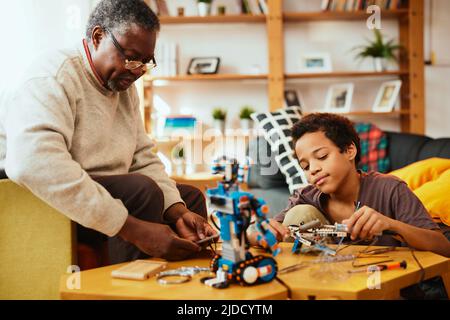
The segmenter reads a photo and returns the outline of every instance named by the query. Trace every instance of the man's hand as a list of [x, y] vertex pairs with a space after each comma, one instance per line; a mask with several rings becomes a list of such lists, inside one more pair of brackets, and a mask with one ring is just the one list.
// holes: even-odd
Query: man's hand
[[182, 204], [178, 203], [170, 207], [166, 212], [165, 216], [168, 221], [175, 224], [175, 229], [179, 236], [185, 239], [190, 240], [195, 242], [209, 236], [215, 235], [216, 231], [212, 228], [204, 218], [197, 214], [189, 210]]
[[382, 232], [391, 228], [392, 224], [392, 219], [389, 218], [369, 207], [364, 206], [358, 210], [348, 219], [343, 220], [342, 223], [347, 225], [348, 228], [351, 232], [351, 239], [354, 240], [358, 238], [365, 239], [371, 239], [375, 236], [382, 234]]
[[[269, 219], [269, 222], [268, 229], [273, 233], [277, 240], [279, 242], [283, 241], [285, 237], [289, 235], [289, 230], [288, 228], [277, 221], [273, 219]], [[256, 246], [258, 245], [257, 240], [257, 233], [256, 231], [251, 233], [248, 237], [249, 241], [252, 246]]]
[[132, 216], [128, 216], [127, 221], [120, 231], [119, 234], [123, 239], [135, 245], [143, 252], [153, 257], [162, 258], [173, 261], [185, 259], [194, 253], [198, 252], [202, 249], [198, 245], [191, 241], [180, 238], [168, 225], [153, 223], [140, 220]]
[[190, 211], [187, 211], [176, 221], [175, 226], [177, 232], [182, 238], [190, 240], [195, 242], [202, 239], [206, 237], [212, 236], [216, 234], [215, 230], [210, 226], [204, 218], [197, 214]]

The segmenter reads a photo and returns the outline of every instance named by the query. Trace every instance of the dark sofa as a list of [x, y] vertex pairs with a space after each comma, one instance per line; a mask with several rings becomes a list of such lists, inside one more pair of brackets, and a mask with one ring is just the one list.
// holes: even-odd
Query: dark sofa
[[[265, 175], [260, 173], [271, 164], [275, 164], [275, 160], [273, 156], [270, 152], [270, 148], [262, 136], [250, 142], [248, 153], [251, 158], [255, 160], [263, 158], [263, 161], [256, 161], [256, 164], [251, 166], [249, 174], [249, 184], [250, 190], [255, 196], [263, 198], [270, 207], [270, 216], [273, 216], [282, 210], [287, 206], [287, 202], [289, 195], [289, 191], [283, 175], [278, 169], [274, 175]], [[446, 158], [450, 159], [450, 138], [433, 139], [425, 136], [402, 133], [390, 132], [386, 132], [389, 141], [388, 148], [388, 154], [390, 161], [390, 171], [398, 169], [408, 165], [414, 162], [434, 157]], [[270, 158], [270, 162], [264, 161], [265, 157], [260, 155], [266, 155]]]

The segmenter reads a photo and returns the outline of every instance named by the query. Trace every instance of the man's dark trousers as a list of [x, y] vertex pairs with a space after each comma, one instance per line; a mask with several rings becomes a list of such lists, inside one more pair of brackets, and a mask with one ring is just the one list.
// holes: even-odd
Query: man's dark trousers
[[[162, 219], [164, 207], [164, 194], [155, 181], [148, 177], [140, 174], [126, 174], [122, 175], [102, 176], [92, 176], [93, 180], [100, 184], [116, 199], [120, 199], [128, 210], [129, 214], [139, 219], [156, 223], [165, 223]], [[78, 241], [90, 245], [97, 246], [108, 238], [109, 256], [109, 262], [113, 264], [149, 257], [145, 253], [141, 252], [137, 247], [117, 236], [109, 238], [99, 232], [77, 225], [77, 231]], [[193, 186], [177, 184], [181, 197], [189, 210], [198, 214], [206, 219], [207, 215], [207, 211], [205, 199], [201, 191]]]

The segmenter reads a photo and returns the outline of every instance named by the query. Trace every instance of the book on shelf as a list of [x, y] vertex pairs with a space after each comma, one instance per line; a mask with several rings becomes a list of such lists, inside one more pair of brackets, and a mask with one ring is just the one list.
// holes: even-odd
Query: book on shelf
[[178, 74], [178, 47], [176, 43], [173, 42], [168, 44], [168, 48], [169, 52], [168, 56], [169, 64], [169, 75], [172, 76], [177, 76]]
[[257, 15], [262, 14], [262, 10], [261, 12], [259, 5], [258, 0], [247, 0], [249, 5], [250, 10], [252, 15]]
[[197, 123], [197, 119], [193, 116], [189, 115], [168, 115], [165, 120], [164, 125], [164, 136], [170, 136], [174, 133], [181, 132], [178, 130], [183, 130], [191, 134], [195, 131]]
[[173, 42], [162, 42], [157, 45], [155, 52], [155, 59], [158, 65], [155, 69], [151, 71], [151, 77], [173, 77], [178, 75], [179, 56], [178, 53], [178, 45]]
[[251, 12], [248, 0], [241, 0], [241, 10], [242, 14], [251, 14]]
[[158, 9], [158, 15], [161, 16], [167, 16], [171, 15], [169, 13], [168, 7], [166, 1], [167, 0], [154, 0], [156, 1], [156, 5]]
[[383, 10], [394, 10], [399, 9], [405, 6], [406, 0], [322, 0], [321, 7], [322, 11], [360, 11], [365, 10], [369, 7], [373, 5], [379, 6]]
[[259, 5], [260, 9], [263, 14], [268, 15], [269, 11], [267, 3], [267, 0], [258, 0]]

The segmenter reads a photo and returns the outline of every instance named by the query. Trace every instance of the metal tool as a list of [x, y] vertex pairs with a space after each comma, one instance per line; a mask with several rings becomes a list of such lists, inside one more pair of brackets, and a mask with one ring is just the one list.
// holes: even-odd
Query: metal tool
[[196, 244], [201, 244], [209, 242], [214, 242], [211, 240], [214, 240], [220, 237], [220, 234], [215, 234], [215, 235], [203, 238], [203, 239], [197, 241]]
[[[396, 247], [389, 247], [385, 248], [380, 248], [368, 250], [364, 250], [360, 252], [360, 257], [362, 257], [364, 255], [378, 255], [380, 254], [389, 252], [397, 250], [396, 249]], [[380, 255], [379, 257], [381, 257]]]
[[359, 273], [368, 272], [366, 273], [372, 272], [388, 270], [401, 269], [406, 269], [407, 267], [407, 263], [404, 259], [403, 261], [390, 264], [388, 264], [370, 265], [368, 268], [360, 270], [348, 270], [348, 273]]
[[283, 274], [299, 270], [313, 264], [330, 263], [336, 263], [340, 262], [351, 261], [355, 259], [357, 257], [354, 255], [339, 255], [337, 256], [324, 256], [318, 259], [317, 259], [310, 261], [304, 261], [298, 264], [292, 265], [279, 270], [278, 272], [279, 274]]
[[[195, 266], [193, 267], [182, 267], [175, 269], [165, 271], [161, 272], [157, 275], [156, 280], [161, 284], [178, 284], [187, 282], [192, 280], [192, 276], [201, 272], [210, 272], [210, 267], [201, 267]], [[175, 279], [169, 280], [168, 277], [178, 277], [182, 279]]]
[[279, 270], [278, 273], [279, 274], [283, 274], [299, 270], [304, 268], [308, 266], [311, 263], [305, 262], [303, 262], [298, 264], [289, 266]]

